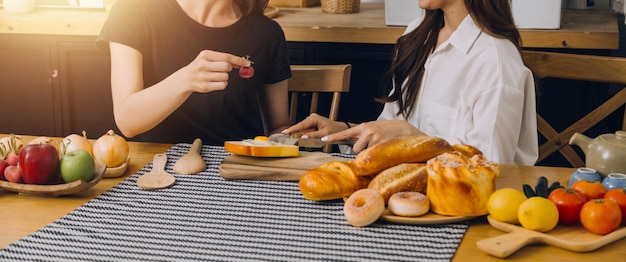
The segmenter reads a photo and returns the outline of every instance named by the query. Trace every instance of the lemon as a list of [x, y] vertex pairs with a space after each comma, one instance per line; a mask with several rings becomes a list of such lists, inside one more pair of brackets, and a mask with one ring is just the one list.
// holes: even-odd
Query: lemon
[[546, 232], [551, 230], [556, 227], [559, 219], [558, 209], [554, 203], [546, 198], [537, 196], [529, 198], [520, 205], [518, 212], [519, 223], [525, 228], [528, 229], [541, 232]]
[[527, 198], [525, 194], [520, 190], [512, 188], [503, 188], [492, 193], [488, 199], [487, 208], [490, 216], [495, 220], [512, 224], [519, 224], [518, 215], [518, 211], [519, 207]]

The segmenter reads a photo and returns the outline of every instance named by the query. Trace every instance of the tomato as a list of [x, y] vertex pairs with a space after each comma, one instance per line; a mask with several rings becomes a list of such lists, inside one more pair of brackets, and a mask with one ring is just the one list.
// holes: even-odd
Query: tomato
[[620, 225], [622, 218], [621, 208], [613, 201], [601, 199], [587, 201], [581, 210], [580, 219], [583, 226], [589, 231], [596, 234], [605, 235], [617, 229]]
[[606, 187], [600, 182], [594, 181], [595, 182], [584, 180], [580, 180], [573, 183], [570, 188], [578, 191], [582, 193], [590, 200], [603, 198], [604, 195], [607, 191]]
[[605, 194], [604, 199], [613, 201], [620, 207], [622, 215], [622, 225], [626, 225], [626, 188], [614, 188], [610, 190]]
[[569, 225], [574, 224], [578, 222], [580, 218], [580, 212], [583, 206], [587, 201], [587, 197], [580, 192], [575, 190], [563, 188], [557, 188], [548, 195], [548, 199], [555, 203], [557, 207], [559, 214], [559, 223], [565, 225]]

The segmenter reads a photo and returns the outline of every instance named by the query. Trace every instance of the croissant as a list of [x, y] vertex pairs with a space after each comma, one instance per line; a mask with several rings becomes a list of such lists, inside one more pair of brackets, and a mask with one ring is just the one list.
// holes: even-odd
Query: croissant
[[350, 196], [353, 193], [362, 188], [366, 188], [371, 180], [371, 177], [355, 175], [351, 162], [331, 161], [316, 168], [309, 170], [302, 175], [299, 180], [299, 188], [305, 199], [318, 201], [338, 199]]
[[368, 148], [358, 154], [353, 161], [354, 170], [357, 176], [363, 176], [374, 175], [390, 167], [403, 163], [424, 163], [430, 159], [445, 152], [452, 151], [452, 147], [447, 141], [441, 138], [418, 135], [392, 139]]

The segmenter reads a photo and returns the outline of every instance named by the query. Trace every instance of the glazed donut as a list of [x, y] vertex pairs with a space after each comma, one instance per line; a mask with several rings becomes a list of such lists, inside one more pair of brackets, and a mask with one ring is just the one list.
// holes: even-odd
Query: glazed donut
[[369, 225], [375, 222], [382, 214], [385, 208], [385, 202], [383, 198], [377, 190], [365, 188], [366, 189], [361, 189], [353, 193], [346, 201], [344, 205], [344, 212], [347, 222], [353, 226], [357, 227], [361, 227]]
[[427, 197], [423, 193], [417, 192], [398, 192], [391, 196], [388, 202], [388, 209], [394, 214], [398, 216], [414, 217], [424, 215], [429, 211], [430, 207], [430, 203]]

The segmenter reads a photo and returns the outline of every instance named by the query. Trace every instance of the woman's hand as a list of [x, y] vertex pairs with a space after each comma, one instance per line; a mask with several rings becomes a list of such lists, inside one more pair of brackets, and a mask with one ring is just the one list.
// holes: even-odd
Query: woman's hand
[[229, 74], [233, 69], [251, 65], [249, 61], [244, 58], [236, 56], [231, 54], [208, 50], [204, 50], [188, 65], [176, 72], [178, 80], [187, 83], [180, 86], [187, 86], [191, 92], [196, 92], [205, 93], [225, 89], [228, 84]]
[[427, 135], [406, 121], [402, 120], [381, 120], [375, 121], [367, 122], [346, 130], [336, 133], [327, 135], [321, 140], [331, 142], [341, 140], [347, 140], [351, 139], [356, 141], [353, 146], [353, 151], [357, 153], [376, 144], [378, 144], [393, 138], [402, 137], [412, 135]]
[[292, 134], [297, 132], [301, 132], [300, 136], [304, 136], [312, 138], [317, 138], [344, 130], [348, 129], [348, 127], [345, 123], [331, 120], [325, 117], [319, 115], [315, 113], [313, 113], [300, 122], [282, 131], [283, 134]]

